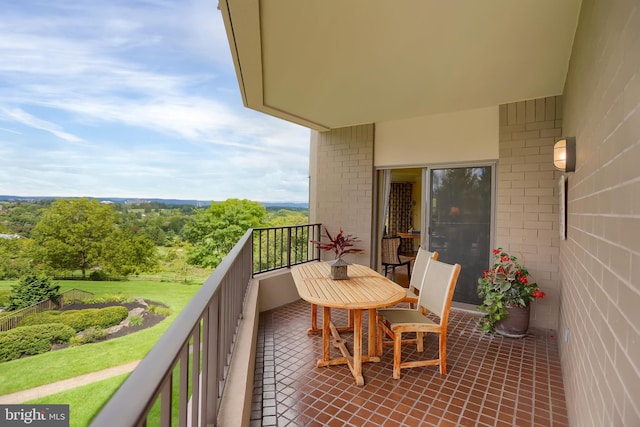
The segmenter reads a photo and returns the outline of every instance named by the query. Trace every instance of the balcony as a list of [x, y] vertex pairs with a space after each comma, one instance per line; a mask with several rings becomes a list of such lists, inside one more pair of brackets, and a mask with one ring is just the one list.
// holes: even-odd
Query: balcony
[[[316, 368], [315, 363], [322, 351], [321, 336], [308, 335], [310, 305], [301, 300], [263, 313], [260, 318], [251, 426], [509, 426], [568, 426], [561, 371], [556, 338], [551, 332], [538, 330], [524, 339], [513, 339], [484, 335], [476, 325], [478, 314], [458, 309], [451, 310], [447, 351], [448, 374], [442, 377], [436, 367], [404, 369], [399, 380], [392, 379], [392, 348], [386, 348], [380, 363], [365, 363], [363, 369], [366, 383], [363, 387], [356, 386], [347, 366]], [[437, 337], [427, 336], [424, 351], [436, 355], [438, 350]], [[416, 355], [414, 346], [404, 345], [403, 360], [409, 360]], [[346, 324], [346, 315], [335, 309], [331, 317]], [[341, 336], [349, 341], [349, 333]]]
[[[317, 252], [309, 248], [308, 241], [318, 237], [319, 225], [248, 231], [208, 279], [200, 291], [93, 421], [92, 426], [195, 425], [199, 426], [404, 425], [568, 426], [556, 337], [549, 331], [540, 331], [518, 340], [483, 335], [475, 325], [477, 313], [457, 309], [451, 314], [448, 344], [449, 374], [442, 376], [433, 368], [404, 369], [400, 381], [391, 378], [392, 350], [387, 348], [380, 363], [368, 363], [363, 367], [366, 385], [357, 388], [348, 369], [343, 366], [316, 368], [315, 363], [321, 352], [321, 337], [308, 334], [310, 306], [298, 298], [288, 266], [317, 259]], [[425, 352], [437, 352], [437, 341], [427, 336]], [[334, 309], [336, 321], [346, 323], [346, 314]], [[414, 351], [411, 346], [404, 346], [405, 357], [411, 358]]]

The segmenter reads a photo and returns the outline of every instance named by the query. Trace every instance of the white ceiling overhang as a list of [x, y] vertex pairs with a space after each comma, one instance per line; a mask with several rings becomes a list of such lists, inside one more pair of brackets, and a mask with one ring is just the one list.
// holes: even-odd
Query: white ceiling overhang
[[581, 4], [581, 0], [316, 0], [220, 0], [219, 7], [223, 15], [244, 103], [247, 107], [318, 130], [493, 106], [504, 103], [562, 94]]

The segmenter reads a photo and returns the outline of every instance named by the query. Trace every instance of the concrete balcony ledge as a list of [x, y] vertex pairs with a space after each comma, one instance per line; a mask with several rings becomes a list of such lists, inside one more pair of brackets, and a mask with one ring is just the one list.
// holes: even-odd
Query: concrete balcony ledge
[[293, 302], [299, 299], [289, 268], [281, 270], [262, 274], [255, 277], [250, 282], [242, 320], [239, 329], [218, 416], [218, 425], [229, 427], [249, 426], [250, 422], [252, 398], [254, 383], [256, 346], [260, 312], [267, 311]]

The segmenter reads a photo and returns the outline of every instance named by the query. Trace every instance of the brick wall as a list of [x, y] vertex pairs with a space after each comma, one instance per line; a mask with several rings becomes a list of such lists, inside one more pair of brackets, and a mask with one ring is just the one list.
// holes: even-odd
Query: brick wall
[[369, 251], [372, 231], [373, 185], [374, 174], [373, 163], [374, 125], [370, 124], [337, 129], [326, 132], [312, 132], [311, 139], [310, 171], [311, 179], [310, 202], [310, 221], [323, 223], [332, 232], [336, 232], [341, 228], [346, 232], [356, 235], [363, 241], [358, 247], [367, 250], [361, 255], [349, 255], [347, 261], [369, 265], [371, 256]]
[[560, 172], [553, 167], [553, 146], [558, 136], [562, 136], [562, 119], [561, 96], [504, 104], [499, 107], [499, 156], [497, 180], [496, 245], [516, 256], [529, 270], [531, 277], [547, 295], [543, 300], [538, 300], [532, 304], [531, 326], [542, 328], [557, 329], [560, 294], [559, 267], [559, 186]]
[[567, 332], [567, 342], [562, 338], [560, 349], [570, 422], [574, 426], [640, 426], [640, 3], [636, 1], [583, 0], [564, 93], [564, 130], [567, 135], [576, 137], [577, 154], [576, 171], [568, 179], [568, 240], [561, 245], [562, 296], [561, 333]]

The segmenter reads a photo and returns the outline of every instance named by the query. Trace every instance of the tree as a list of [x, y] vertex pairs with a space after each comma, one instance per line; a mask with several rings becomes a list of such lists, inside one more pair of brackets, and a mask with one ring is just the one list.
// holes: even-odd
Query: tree
[[104, 246], [101, 256], [101, 268], [108, 274], [115, 276], [127, 276], [131, 274], [139, 274], [146, 271], [150, 272], [156, 270], [159, 265], [155, 245], [150, 239], [143, 235], [126, 235], [120, 230], [117, 229], [105, 239]]
[[229, 199], [223, 202], [213, 202], [207, 210], [196, 212], [193, 222], [189, 224], [186, 233], [186, 240], [193, 244], [189, 254], [189, 261], [193, 264], [214, 269], [228, 253], [248, 229], [263, 226], [263, 221], [266, 217], [266, 208], [258, 203], [243, 199]]
[[188, 263], [187, 254], [190, 249], [190, 244], [186, 242], [177, 242], [173, 247], [167, 248], [166, 253], [162, 259], [165, 270], [167, 270], [176, 273], [176, 277], [180, 277], [185, 283], [189, 281], [189, 275], [193, 267]]
[[2, 203], [2, 215], [0, 219], [0, 228], [1, 232], [9, 234], [18, 234], [24, 237], [29, 238], [32, 230], [35, 225], [40, 219], [43, 213], [50, 205], [51, 201], [46, 200], [35, 202], [12, 202]]
[[31, 268], [31, 260], [28, 256], [28, 249], [30, 242], [29, 240], [21, 238], [0, 238], [0, 280], [17, 278], [28, 272]]
[[101, 204], [96, 199], [79, 198], [81, 199], [59, 199], [52, 203], [51, 207], [44, 215], [33, 231], [33, 237], [37, 248], [35, 257], [51, 268], [61, 270], [81, 270], [83, 279], [86, 278], [86, 270], [99, 265], [101, 254], [106, 239], [115, 229], [115, 212], [109, 205]]
[[19, 283], [11, 287], [9, 310], [15, 310], [27, 307], [42, 301], [52, 299], [55, 301], [60, 297], [60, 286], [52, 283], [51, 278], [44, 276], [40, 276], [34, 273], [29, 273], [20, 279]]
[[266, 221], [269, 227], [273, 227], [286, 226], [299, 225], [303, 225], [308, 223], [308, 210], [296, 210], [280, 209], [275, 212], [267, 210], [267, 217]]

